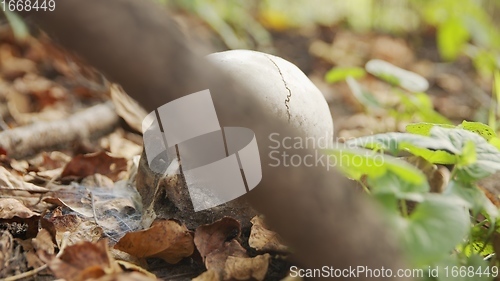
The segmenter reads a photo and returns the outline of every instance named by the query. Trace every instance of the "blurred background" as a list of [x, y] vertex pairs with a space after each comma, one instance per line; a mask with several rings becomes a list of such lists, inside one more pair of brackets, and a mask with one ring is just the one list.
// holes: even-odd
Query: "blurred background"
[[[179, 24], [197, 46], [212, 46], [204, 52], [219, 51], [229, 49], [253, 49], [278, 55], [294, 63], [307, 74], [322, 91], [331, 105], [337, 129], [341, 136], [349, 137], [396, 130], [401, 131], [407, 122], [423, 121], [418, 111], [424, 104], [455, 123], [465, 119], [486, 122], [492, 118], [492, 84], [494, 72], [499, 67], [500, 35], [500, 0], [355, 0], [347, 1], [325, 0], [268, 0], [234, 1], [178, 0], [172, 1], [158, 0], [173, 11]], [[370, 59], [381, 59], [421, 75], [429, 81], [430, 87], [425, 96], [417, 94], [417, 103], [402, 105], [399, 89], [395, 94], [394, 87], [369, 75], [363, 75], [358, 81], [383, 110], [373, 110], [365, 99], [354, 96], [346, 83], [336, 78], [330, 79], [325, 75], [332, 69], [343, 70], [362, 68]]]
[[[166, 6], [187, 38], [205, 54], [232, 49], [250, 49], [270, 53], [284, 58], [295, 64], [316, 84], [330, 104], [338, 137], [353, 137], [390, 131], [404, 131], [405, 125], [411, 122], [460, 123], [464, 120], [480, 121], [498, 129], [497, 120], [500, 116], [500, 109], [493, 86], [494, 77], [500, 63], [500, 0], [494, 0], [294, 0], [155, 0]], [[27, 74], [40, 71], [43, 76], [62, 74], [61, 80], [82, 95], [84, 103], [100, 102], [107, 88], [99, 86], [102, 76], [94, 75], [75, 58], [56, 50], [45, 36], [39, 34], [29, 35], [27, 24], [14, 14], [7, 12], [0, 28], [0, 75], [6, 81], [27, 80]], [[424, 92], [405, 89], [388, 73], [376, 75], [365, 69], [366, 63], [374, 59], [379, 59], [415, 73], [427, 79], [429, 86]], [[36, 95], [34, 99], [19, 102], [9, 98], [19, 112], [38, 114], [37, 110], [52, 109], [54, 102], [40, 101], [42, 95]], [[3, 127], [13, 127], [6, 116]], [[348, 76], [356, 79], [350, 83], [345, 83]], [[66, 109], [74, 107], [76, 103], [67, 103]], [[500, 90], [500, 74], [497, 79]], [[60, 96], [51, 99], [61, 101]]]

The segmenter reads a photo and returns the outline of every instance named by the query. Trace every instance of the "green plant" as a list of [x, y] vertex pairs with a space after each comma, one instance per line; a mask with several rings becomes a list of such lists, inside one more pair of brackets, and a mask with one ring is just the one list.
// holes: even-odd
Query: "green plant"
[[[400, 239], [411, 265], [421, 268], [470, 265], [476, 270], [484, 270], [488, 265], [497, 264], [497, 260], [488, 261], [481, 258], [492, 253], [492, 236], [498, 231], [499, 211], [477, 186], [477, 181], [486, 177], [500, 170], [500, 151], [488, 142], [497, 137], [493, 129], [484, 124], [473, 122], [465, 122], [456, 127], [445, 124], [418, 123], [409, 125], [406, 133], [387, 133], [359, 138], [346, 142], [345, 146], [332, 151], [339, 161], [339, 168], [350, 177], [363, 183], [373, 198], [382, 205], [389, 223]], [[402, 153], [409, 153], [415, 157], [421, 157], [432, 165], [445, 164], [452, 167], [450, 180], [443, 193], [433, 193], [426, 177], [422, 171], [403, 160], [395, 157]], [[493, 273], [483, 275], [482, 280], [493, 280]], [[463, 280], [480, 280], [475, 274], [472, 278]], [[409, 209], [408, 204], [416, 205], [413, 210]], [[428, 280], [446, 280], [437, 278]]]
[[[463, 280], [493, 280], [498, 274], [498, 266], [498, 258], [485, 259], [494, 256], [493, 237], [499, 234], [498, 223], [500, 219], [499, 211], [478, 186], [478, 181], [500, 171], [500, 140], [496, 132], [496, 121], [498, 117], [498, 94], [500, 90], [500, 74], [496, 72], [494, 82], [495, 101], [490, 109], [489, 125], [477, 122], [464, 121], [458, 126], [452, 125], [449, 120], [435, 111], [427, 94], [420, 92], [412, 92], [404, 85], [418, 85], [403, 79], [410, 78], [419, 82], [419, 77], [388, 65], [379, 68], [367, 67], [368, 72], [393, 85], [391, 92], [400, 99], [396, 106], [383, 104], [361, 86], [352, 76], [363, 77], [362, 69], [335, 68], [326, 74], [325, 80], [332, 83], [346, 80], [355, 98], [369, 111], [374, 109], [383, 110], [400, 120], [420, 120], [420, 122], [408, 124], [405, 133], [392, 132], [363, 137], [347, 141], [344, 145], [331, 151], [340, 169], [349, 177], [359, 182], [375, 201], [381, 205], [390, 226], [398, 237], [411, 265], [426, 271], [424, 280], [447, 280], [451, 277], [459, 277]], [[450, 178], [438, 193], [431, 180], [437, 164], [450, 169]], [[416, 160], [431, 168], [431, 173], [411, 164]], [[431, 273], [439, 272], [438, 278]], [[466, 269], [463, 273], [457, 269]]]
[[491, 16], [486, 12], [485, 1], [467, 0], [462, 0], [458, 1], [454, 0], [412, 0], [416, 8], [420, 13], [424, 22], [437, 28], [437, 40], [438, 48], [442, 58], [449, 61], [453, 61], [461, 54], [466, 54], [472, 58], [475, 66], [479, 73], [486, 76], [490, 76], [498, 66], [498, 50], [500, 47], [500, 33], [495, 25]]
[[[446, 117], [435, 111], [431, 100], [427, 94], [420, 91], [428, 88], [428, 83], [424, 78], [417, 74], [402, 69], [380, 60], [372, 60], [365, 65], [366, 71], [362, 68], [353, 67], [349, 68], [334, 67], [325, 74], [325, 81], [331, 83], [336, 83], [345, 80], [349, 86], [353, 95], [360, 104], [364, 107], [367, 112], [376, 111], [382, 111], [393, 117], [399, 122], [432, 122], [444, 124], [453, 124]], [[363, 78], [366, 74], [368, 72], [382, 80], [392, 85], [391, 94], [397, 96], [399, 101], [395, 104], [385, 104], [378, 101], [372, 93], [361, 86], [354, 78]]]

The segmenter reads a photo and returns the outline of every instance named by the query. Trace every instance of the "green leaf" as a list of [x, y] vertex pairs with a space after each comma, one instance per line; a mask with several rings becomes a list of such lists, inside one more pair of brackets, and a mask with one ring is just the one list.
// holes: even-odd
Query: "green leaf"
[[399, 86], [409, 91], [414, 92], [422, 92], [427, 90], [429, 86], [428, 81], [423, 77], [417, 74], [398, 67], [388, 62], [382, 60], [376, 59], [372, 59], [365, 65], [365, 69], [371, 74], [393, 85]]
[[488, 142], [489, 143], [495, 147], [499, 150], [500, 150], [500, 138], [496, 137], [491, 138]]
[[462, 150], [462, 154], [457, 164], [458, 167], [463, 167], [474, 164], [477, 160], [476, 149], [475, 145], [473, 141], [467, 141], [465, 145]]
[[494, 130], [489, 126], [485, 124], [478, 122], [469, 122], [464, 120], [461, 125], [458, 126], [458, 128], [462, 128], [468, 131], [474, 132], [475, 133], [481, 136], [488, 141], [489, 140], [494, 137], [498, 137], [497, 136]]
[[444, 191], [443, 195], [453, 197], [455, 196], [460, 198], [467, 202], [466, 206], [475, 214], [483, 212], [492, 220], [496, 220], [498, 218], [499, 212], [496, 207], [477, 186], [469, 183], [460, 182], [452, 180]]
[[361, 78], [365, 76], [366, 74], [365, 70], [363, 68], [357, 67], [346, 68], [340, 67], [334, 67], [325, 74], [325, 78], [326, 82], [333, 83], [343, 81], [347, 79], [347, 77], [351, 77], [355, 79]]
[[449, 19], [442, 24], [438, 27], [437, 36], [438, 49], [443, 59], [450, 61], [455, 60], [463, 49], [465, 45], [469, 39], [469, 33], [461, 20], [454, 17]]
[[418, 117], [424, 122], [448, 124], [452, 123], [451, 121], [439, 113], [434, 110], [432, 102], [427, 94], [418, 92], [410, 95], [396, 91], [395, 93], [399, 96], [401, 105], [404, 105], [403, 113], [409, 114], [411, 118], [412, 117]]
[[[432, 126], [429, 137], [425, 136], [403, 133], [389, 133], [370, 136], [349, 140], [345, 145], [350, 145], [387, 150], [392, 152], [403, 151], [407, 151], [417, 156], [419, 156], [434, 164], [453, 164], [462, 163], [462, 165], [456, 167], [456, 174], [459, 179], [463, 181], [471, 181], [486, 177], [500, 170], [500, 153], [497, 148], [490, 144], [482, 137], [474, 133], [461, 129], [455, 129], [443, 128], [439, 126]], [[470, 140], [475, 146], [476, 160], [473, 164], [469, 162], [471, 156], [472, 145], [471, 143], [467, 149], [463, 150]]]
[[424, 201], [418, 204], [415, 209], [408, 218], [399, 217], [394, 219], [398, 233], [402, 240], [404, 249], [411, 264], [415, 266], [423, 266], [438, 262], [450, 255], [455, 246], [461, 242], [468, 235], [470, 221], [468, 210], [464, 206], [463, 200], [456, 198], [446, 197], [439, 194], [427, 194]]
[[482, 49], [479, 49], [473, 56], [473, 62], [475, 67], [479, 73], [483, 76], [487, 77], [491, 77], [491, 74], [496, 70], [498, 66], [497, 59], [497, 55], [493, 52]]
[[490, 228], [485, 228], [484, 224], [476, 224], [471, 228], [468, 243], [463, 243], [457, 246], [457, 250], [462, 253], [468, 257], [477, 254], [483, 255], [483, 256], [495, 253], [493, 246], [491, 242], [491, 235], [493, 235], [494, 229]]
[[349, 140], [346, 144], [371, 148], [375, 147], [389, 151], [393, 153], [397, 151], [408, 151], [413, 154], [421, 157], [432, 163], [447, 164], [455, 164], [459, 159], [454, 155], [459, 155], [460, 151], [446, 139], [443, 140], [419, 135], [400, 133], [386, 133]]
[[474, 133], [461, 129], [448, 129], [437, 127], [431, 128], [431, 137], [442, 140], [448, 140], [456, 149], [460, 149], [460, 153], [456, 154], [462, 157], [463, 149], [467, 142], [472, 141], [475, 146], [477, 160], [472, 164], [465, 166], [456, 167], [456, 176], [462, 181], [474, 181], [488, 176], [500, 170], [500, 151], [490, 144], [482, 137]]
[[426, 136], [429, 136], [430, 134], [431, 129], [435, 126], [439, 126], [445, 128], [455, 128], [455, 126], [454, 125], [444, 124], [437, 124], [433, 123], [421, 122], [422, 123], [418, 123], [408, 124], [406, 127], [406, 131], [409, 133]]
[[402, 160], [386, 155], [375, 153], [370, 150], [356, 148], [354, 149], [343, 147], [342, 148], [329, 150], [329, 153], [336, 158], [336, 163], [338, 163], [338, 168], [350, 177], [354, 179], [359, 180], [365, 175], [371, 178], [376, 178], [385, 176], [390, 172], [411, 184], [418, 186], [426, 183], [426, 177], [421, 171], [412, 165]]
[[4, 13], [8, 21], [14, 35], [17, 40], [21, 41], [26, 40], [29, 36], [29, 30], [25, 22], [24, 21], [17, 13], [11, 11], [10, 12], [8, 8]]
[[364, 106], [368, 108], [372, 107], [373, 108], [381, 108], [383, 107], [375, 98], [372, 94], [364, 90], [361, 86], [356, 80], [351, 77], [346, 77], [346, 81], [351, 91], [356, 99]]
[[400, 176], [389, 170], [384, 176], [379, 177], [375, 178], [369, 177], [367, 181], [371, 188], [372, 194], [376, 196], [380, 194], [393, 194], [396, 198], [401, 199], [409, 200], [413, 201], [418, 202], [423, 200], [423, 194], [428, 193], [430, 189], [427, 181], [423, 181], [422, 183], [418, 184], [413, 183], [405, 180]]
[[497, 136], [494, 130], [489, 126], [485, 124], [478, 122], [469, 122], [464, 120], [461, 125], [457, 126], [446, 124], [439, 124], [423, 122], [419, 123], [409, 124], [406, 127], [406, 131], [410, 133], [422, 135], [429, 136], [431, 130], [434, 126], [438, 126], [444, 128], [461, 128], [465, 130], [473, 132], [479, 135], [488, 140]]
[[455, 164], [460, 160], [457, 156], [445, 150], [438, 150], [423, 148], [418, 146], [411, 143], [402, 142], [399, 146], [401, 150], [406, 150], [416, 156], [422, 157], [427, 161], [434, 164]]

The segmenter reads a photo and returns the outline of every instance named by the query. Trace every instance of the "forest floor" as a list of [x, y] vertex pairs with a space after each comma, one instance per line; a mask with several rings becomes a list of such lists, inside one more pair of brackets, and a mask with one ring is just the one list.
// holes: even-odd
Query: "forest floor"
[[[251, 229], [241, 229], [239, 223], [230, 219], [195, 229], [188, 229], [179, 222], [166, 221], [158, 223], [149, 233], [137, 231], [140, 227], [139, 200], [133, 182], [142, 148], [140, 109], [130, 101], [118, 86], [114, 86], [95, 70], [57, 47], [45, 35], [16, 40], [7, 25], [0, 26], [0, 278], [46, 280], [57, 278], [80, 280], [92, 277], [102, 280], [151, 280], [151, 273], [168, 280], [193, 278], [205, 270], [199, 252], [211, 245], [196, 243], [197, 238], [219, 231], [223, 241], [213, 241], [209, 243], [224, 243], [229, 231], [236, 234], [237, 245], [227, 246], [242, 257], [229, 268], [221, 268], [232, 274], [246, 274], [258, 280], [277, 280], [285, 277], [288, 264], [281, 256], [287, 249], [276, 240], [269, 251], [256, 251], [248, 237], [271, 234], [257, 217]], [[445, 63], [439, 59], [434, 30], [398, 37], [378, 33], [359, 34], [337, 27], [318, 27], [309, 31], [293, 30], [273, 33], [275, 54], [294, 63], [305, 72], [323, 93], [330, 106], [335, 125], [336, 137], [344, 139], [391, 131], [403, 131], [407, 123], [417, 121], [411, 114], [404, 118], [397, 118], [395, 113], [408, 111], [395, 92], [402, 91], [368, 74], [358, 82], [387, 108], [372, 110], [359, 102], [345, 82], [325, 83], [325, 73], [333, 67], [363, 67], [370, 59], [381, 59], [425, 77], [431, 83], [427, 94], [436, 111], [458, 124], [464, 120], [486, 120], [491, 100], [491, 81], [481, 78], [468, 58], [462, 57], [455, 62]], [[176, 235], [166, 244], [154, 245], [153, 241], [165, 227]], [[204, 27], [199, 31], [207, 42], [217, 41], [217, 36]], [[227, 255], [213, 256], [212, 264], [227, 261]], [[151, 245], [127, 246], [137, 240], [152, 241]], [[220, 42], [206, 49], [223, 51]], [[218, 280], [209, 273], [197, 280]], [[123, 236], [130, 231], [136, 231], [136, 236]], [[143, 253], [139, 258], [126, 253]], [[188, 254], [179, 248], [191, 248]], [[88, 122], [72, 123], [84, 119]]]

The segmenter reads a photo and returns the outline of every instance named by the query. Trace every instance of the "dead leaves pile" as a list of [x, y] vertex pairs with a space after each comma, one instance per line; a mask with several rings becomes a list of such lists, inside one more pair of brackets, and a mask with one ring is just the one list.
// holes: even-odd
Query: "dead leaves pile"
[[[263, 280], [267, 272], [270, 258], [268, 253], [254, 257], [249, 257], [246, 250], [241, 245], [238, 240], [241, 234], [241, 229], [238, 222], [229, 218], [224, 218], [214, 223], [198, 227], [195, 232], [195, 237], [194, 241], [208, 271], [195, 279], [197, 280], [230, 280], [234, 279], [239, 280]], [[220, 277], [216, 279], [213, 277]]]
[[68, 118], [77, 110], [110, 99], [102, 93], [110, 93], [118, 115], [127, 123], [129, 131], [111, 128], [110, 133], [96, 140], [81, 140], [59, 150], [39, 153], [25, 159], [10, 159], [7, 150], [0, 147], [0, 278], [10, 281], [28, 278], [61, 279], [70, 281], [93, 280], [155, 280], [156, 276], [147, 271], [147, 258], [158, 258], [170, 264], [189, 262], [207, 270], [200, 275], [190, 274], [197, 280], [264, 280], [269, 274], [270, 262], [286, 255], [288, 250], [277, 234], [267, 229], [260, 217], [254, 217], [252, 230], [243, 237], [240, 223], [229, 216], [211, 224], [189, 229], [178, 220], [157, 220], [147, 229], [141, 230], [141, 201], [133, 186], [135, 162], [142, 151], [142, 138], [133, 131], [140, 131], [145, 112], [116, 85], [106, 85], [92, 69], [88, 69], [76, 59], [51, 46], [50, 41], [39, 41], [31, 37], [22, 43], [16, 42], [0, 26], [0, 132], [44, 121], [50, 121]]
[[[189, 231], [183, 224], [174, 220], [156, 220], [149, 229], [136, 232], [128, 233], [116, 244], [114, 248], [128, 253], [139, 258], [154, 257], [160, 258], [169, 263], [178, 263], [182, 258], [200, 256], [205, 266], [207, 271], [194, 279], [198, 281], [209, 280], [264, 280], [267, 273], [271, 255], [266, 252], [277, 253], [287, 253], [287, 248], [281, 242], [277, 234], [265, 228], [262, 218], [257, 217], [252, 220], [254, 224], [251, 230], [250, 239], [251, 246], [262, 253], [252, 257], [248, 255], [248, 251], [241, 244], [241, 227], [239, 221], [226, 217], [211, 224], [199, 226], [194, 232]], [[251, 245], [258, 245], [258, 248]]]

